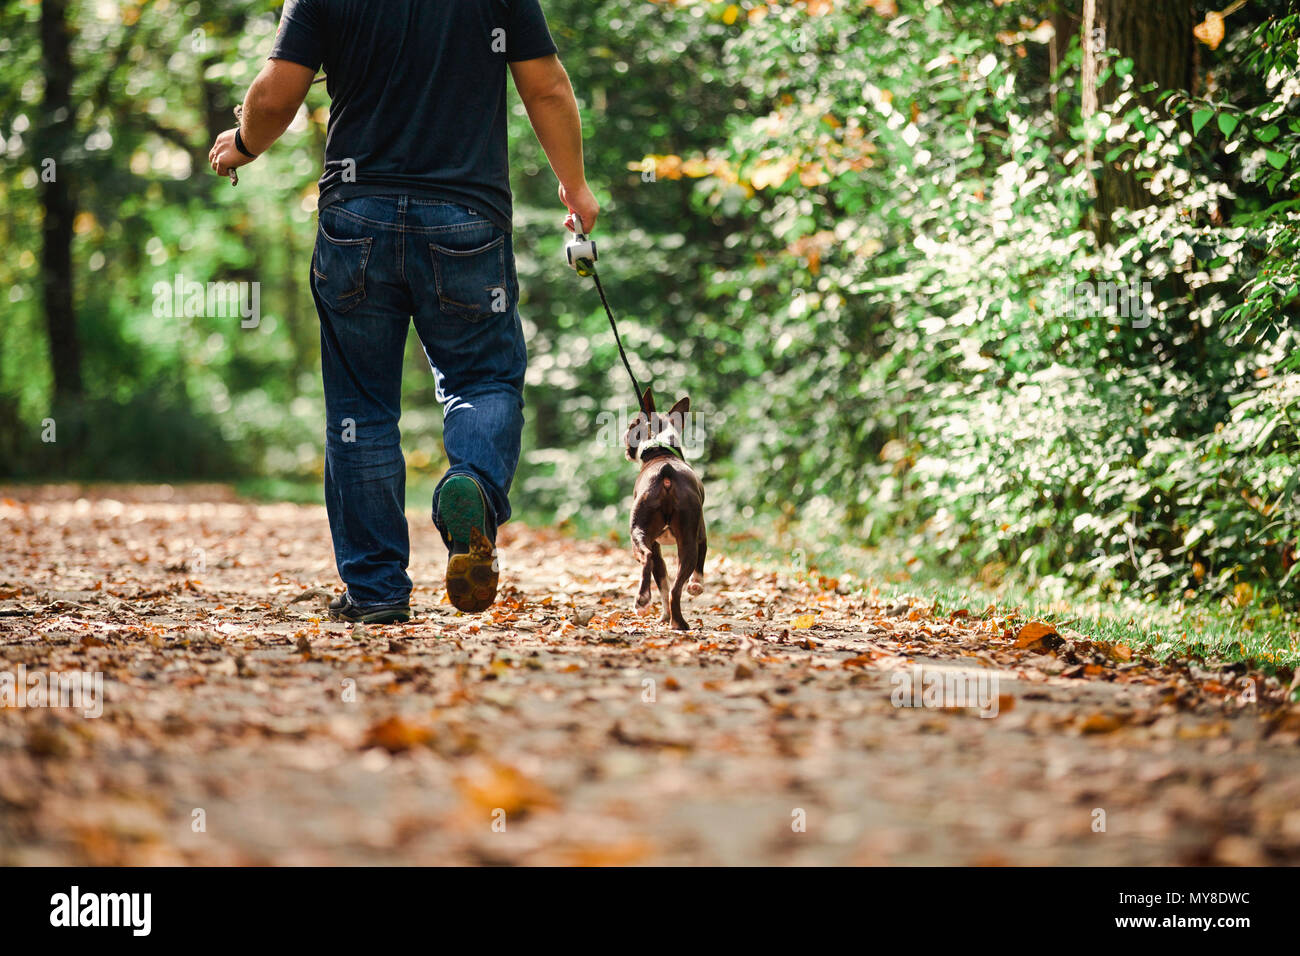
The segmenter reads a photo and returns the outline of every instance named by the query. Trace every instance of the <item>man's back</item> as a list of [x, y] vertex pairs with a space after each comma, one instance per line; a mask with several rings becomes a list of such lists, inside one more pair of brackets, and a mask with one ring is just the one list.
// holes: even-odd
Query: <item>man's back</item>
[[352, 196], [384, 194], [422, 194], [471, 206], [509, 231], [511, 214], [506, 126], [506, 63], [551, 55], [556, 51], [537, 0], [294, 0], [286, 5], [272, 56], [326, 72], [331, 104], [324, 173], [320, 181], [321, 206]]

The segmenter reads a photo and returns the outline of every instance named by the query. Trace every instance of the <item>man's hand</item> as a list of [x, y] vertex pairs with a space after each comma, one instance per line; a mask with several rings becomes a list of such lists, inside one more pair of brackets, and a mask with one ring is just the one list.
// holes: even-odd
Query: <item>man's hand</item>
[[229, 176], [231, 171], [252, 162], [255, 157], [250, 157], [240, 153], [235, 144], [235, 129], [230, 129], [219, 134], [209, 154], [209, 162], [212, 169], [220, 176]]
[[[599, 212], [599, 205], [594, 195], [588, 186], [584, 183], [579, 187], [573, 190], [567, 190], [562, 183], [559, 187], [559, 198], [572, 213], [576, 213], [581, 219], [582, 224], [586, 233], [592, 232]], [[565, 224], [567, 228], [574, 229], [571, 218], [567, 218]]]
[[[242, 105], [241, 138], [248, 151], [259, 155], [270, 147], [288, 128], [311, 87], [315, 70], [290, 61], [273, 59], [268, 61], [251, 85]], [[217, 174], [225, 176], [254, 159], [239, 152], [234, 141], [235, 133], [234, 129], [220, 133], [209, 154], [210, 165]]]

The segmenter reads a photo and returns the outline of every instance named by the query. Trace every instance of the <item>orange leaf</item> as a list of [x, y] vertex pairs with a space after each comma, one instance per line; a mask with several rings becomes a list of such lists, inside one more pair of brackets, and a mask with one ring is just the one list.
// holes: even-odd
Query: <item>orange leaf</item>
[[1113, 715], [1098, 713], [1089, 716], [1083, 720], [1079, 726], [1081, 732], [1087, 734], [1102, 734], [1114, 732], [1122, 726], [1122, 721]]
[[514, 767], [503, 764], [493, 764], [488, 770], [473, 777], [460, 777], [455, 782], [464, 800], [475, 809], [489, 813], [501, 809], [509, 816], [521, 815], [535, 809], [549, 808], [555, 806], [555, 798], [545, 787], [524, 775]]
[[1205, 20], [1194, 28], [1194, 37], [1212, 49], [1217, 49], [1225, 35], [1224, 17], [1221, 13], [1211, 11], [1206, 14]]
[[639, 862], [652, 853], [654, 848], [647, 840], [631, 839], [614, 844], [599, 846], [577, 846], [564, 851], [564, 856], [569, 865], [581, 867], [626, 866]]
[[428, 742], [434, 737], [431, 728], [415, 724], [399, 715], [394, 715], [371, 726], [367, 732], [364, 747], [381, 747], [391, 753], [399, 753]]
[[1046, 638], [1057, 634], [1055, 626], [1039, 621], [1031, 621], [1020, 628], [1016, 636], [1015, 646], [1019, 648], [1025, 648], [1033, 646], [1041, 642]]
[[864, 668], [871, 665], [874, 655], [868, 654], [864, 654], [842, 661], [842, 666], [847, 668], [858, 667]]

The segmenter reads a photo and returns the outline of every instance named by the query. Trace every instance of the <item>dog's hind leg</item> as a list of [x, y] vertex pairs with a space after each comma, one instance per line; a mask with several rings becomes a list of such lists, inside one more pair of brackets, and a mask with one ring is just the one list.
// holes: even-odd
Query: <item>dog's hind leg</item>
[[669, 623], [670, 593], [668, 583], [668, 575], [667, 566], [662, 554], [661, 547], [657, 541], [652, 544], [652, 556], [651, 563], [655, 583], [659, 590], [663, 607], [662, 623]]
[[695, 530], [687, 531], [675, 528], [674, 532], [677, 539], [678, 560], [679, 564], [677, 576], [671, 591], [670, 615], [672, 626], [680, 630], [689, 630], [690, 626], [683, 615], [681, 607], [681, 595], [687, 581], [695, 571], [699, 552]]
[[648, 552], [642, 563], [642, 574], [640, 586], [635, 602], [635, 610], [640, 611], [650, 604], [652, 598], [651, 585], [653, 566], [652, 558]]
[[703, 590], [703, 572], [705, 564], [707, 548], [707, 537], [705, 528], [701, 526], [699, 533], [698, 556], [695, 569], [687, 586], [687, 592], [693, 596], [699, 595]]
[[634, 555], [642, 567], [642, 576], [638, 594], [635, 602], [634, 609], [640, 609], [645, 607], [651, 602], [651, 592], [650, 588], [653, 565], [653, 550], [657, 548], [657, 543], [648, 539], [643, 528], [634, 521], [631, 530], [631, 542]]

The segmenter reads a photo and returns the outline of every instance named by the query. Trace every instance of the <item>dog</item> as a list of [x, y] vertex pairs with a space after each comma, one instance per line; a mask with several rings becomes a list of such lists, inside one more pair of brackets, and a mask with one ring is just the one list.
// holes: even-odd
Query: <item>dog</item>
[[[683, 587], [693, 596], [702, 593], [707, 540], [703, 509], [705, 494], [701, 480], [686, 462], [682, 446], [683, 423], [690, 404], [689, 397], [679, 400], [666, 415], [656, 413], [651, 389], [646, 389], [641, 410], [631, 421], [625, 439], [626, 457], [641, 466], [635, 483], [630, 525], [633, 551], [643, 570], [635, 607], [639, 613], [652, 602], [651, 581], [658, 587], [663, 606], [662, 622], [682, 631], [691, 629], [680, 608]], [[677, 545], [678, 574], [670, 590], [660, 543]]]

